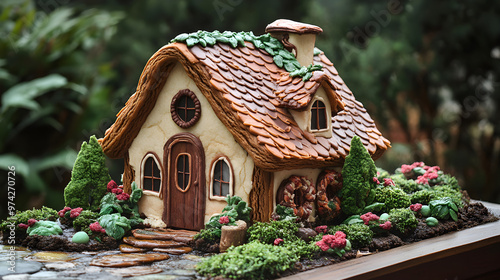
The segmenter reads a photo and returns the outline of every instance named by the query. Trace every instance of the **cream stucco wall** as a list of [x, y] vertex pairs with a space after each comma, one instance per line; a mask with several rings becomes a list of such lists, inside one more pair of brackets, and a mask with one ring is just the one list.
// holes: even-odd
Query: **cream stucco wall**
[[[182, 65], [178, 63], [171, 72], [163, 88], [153, 109], [147, 118], [138, 135], [134, 140], [129, 150], [130, 163], [135, 171], [135, 180], [141, 187], [141, 163], [145, 155], [149, 152], [156, 153], [161, 164], [166, 170], [166, 166], [163, 161], [165, 144], [171, 136], [183, 132], [188, 132], [193, 134], [201, 140], [205, 152], [206, 200], [205, 223], [214, 213], [220, 213], [226, 204], [224, 200], [209, 200], [209, 194], [211, 162], [223, 155], [228, 158], [233, 168], [234, 191], [233, 195], [237, 195], [247, 202], [252, 185], [253, 161], [244, 149], [236, 142], [231, 134], [217, 117], [208, 101], [193, 81], [189, 78]], [[190, 89], [195, 93], [201, 104], [201, 117], [195, 125], [187, 129], [177, 126], [172, 120], [170, 111], [171, 101], [174, 95], [181, 89]], [[163, 199], [154, 193], [145, 192], [139, 203], [139, 211], [152, 218], [161, 219], [163, 211]]]

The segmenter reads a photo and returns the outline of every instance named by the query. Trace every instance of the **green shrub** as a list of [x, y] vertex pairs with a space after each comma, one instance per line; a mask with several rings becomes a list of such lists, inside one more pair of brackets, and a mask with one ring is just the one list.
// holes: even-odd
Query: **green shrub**
[[247, 232], [248, 236], [248, 241], [250, 242], [258, 240], [263, 243], [272, 244], [276, 238], [280, 238], [287, 242], [292, 242], [300, 239], [295, 235], [298, 231], [300, 225], [292, 221], [288, 220], [283, 220], [281, 221], [272, 221], [268, 223], [260, 222], [255, 223], [249, 228]]
[[140, 216], [137, 204], [143, 193], [142, 189], [138, 188], [136, 183], [134, 181], [131, 185], [132, 191], [129, 198], [125, 200], [119, 200], [117, 195], [111, 192], [106, 194], [101, 200], [100, 205], [100, 211], [99, 215], [102, 216], [108, 214], [117, 213], [124, 217], [128, 219], [131, 226], [134, 227], [138, 225], [144, 221], [140, 217]]
[[12, 223], [16, 225], [21, 223], [28, 224], [28, 219], [34, 219], [38, 221], [43, 220], [53, 221], [57, 220], [58, 216], [58, 212], [51, 208], [43, 206], [41, 209], [37, 209], [33, 208], [32, 210], [20, 211], [16, 211], [15, 215], [7, 218], [0, 223], [0, 231], [4, 231], [8, 230], [7, 226], [8, 226]]
[[97, 221], [99, 214], [95, 212], [93, 212], [89, 210], [83, 210], [78, 217], [77, 216], [73, 222], [73, 228], [77, 231], [84, 231], [91, 236], [91, 232], [89, 228], [89, 225]]
[[398, 208], [400, 209], [392, 209], [389, 214], [390, 216], [390, 222], [392, 223], [392, 227], [398, 235], [405, 235], [409, 234], [414, 231], [418, 224], [418, 221], [415, 216], [413, 212], [409, 209]]
[[406, 179], [405, 175], [401, 173], [396, 174], [392, 175], [389, 177], [392, 179], [396, 186], [403, 190], [404, 192], [408, 194], [413, 193], [419, 190], [420, 190], [420, 188], [418, 184], [412, 179]]
[[84, 142], [81, 147], [74, 165], [72, 172], [71, 180], [64, 190], [64, 195], [65, 205], [72, 208], [80, 207], [86, 210], [96, 211], [99, 207], [101, 200], [107, 192], [107, 185], [111, 178], [108, 169], [105, 164], [105, 156], [102, 149], [95, 136], [91, 136], [89, 142]]
[[350, 241], [353, 248], [362, 248], [367, 246], [371, 243], [374, 234], [367, 225], [360, 223], [356, 223], [358, 224], [342, 225], [335, 226], [330, 229], [330, 234], [333, 234], [338, 231], [342, 231], [346, 234], [346, 238]]
[[257, 241], [255, 241], [236, 247], [230, 247], [226, 253], [218, 254], [204, 260], [196, 265], [196, 270], [200, 275], [213, 277], [218, 276], [222, 276], [227, 278], [242, 279], [267, 279], [272, 278], [281, 272], [293, 267], [300, 258], [294, 252], [283, 246], [276, 246], [268, 244], [263, 244]]
[[410, 196], [405, 193], [402, 189], [396, 187], [390, 186], [380, 187], [375, 190], [375, 199], [377, 202], [384, 203], [385, 205], [382, 210], [386, 212], [390, 211], [391, 209], [398, 208], [405, 208], [411, 206], [411, 201]]
[[451, 198], [451, 199], [457, 206], [462, 207], [463, 205], [462, 198], [463, 196], [461, 192], [449, 186], [436, 186], [429, 189], [421, 190], [416, 192], [411, 195], [411, 199], [412, 203], [430, 204], [428, 203], [432, 200], [435, 200], [447, 197]]
[[342, 172], [343, 182], [343, 189], [338, 193], [342, 200], [342, 210], [346, 215], [360, 214], [365, 207], [373, 203], [375, 196], [375, 190], [376, 184], [373, 180], [377, 172], [376, 167], [370, 155], [362, 143], [359, 137], [354, 136], [351, 141], [349, 156], [346, 157]]
[[390, 177], [390, 173], [387, 171], [381, 168], [377, 167], [377, 178], [379, 181], [383, 181], [384, 178], [388, 178]]

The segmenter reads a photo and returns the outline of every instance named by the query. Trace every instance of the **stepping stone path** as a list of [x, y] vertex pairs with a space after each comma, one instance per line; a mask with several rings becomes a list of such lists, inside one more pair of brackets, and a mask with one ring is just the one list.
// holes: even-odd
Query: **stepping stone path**
[[149, 250], [176, 255], [179, 255], [191, 252], [192, 248], [186, 246], [198, 232], [185, 230], [163, 229], [136, 229], [132, 231], [133, 236], [125, 237], [123, 239], [124, 244], [120, 245], [120, 251], [124, 253], [143, 252]]
[[165, 254], [153, 253], [148, 254], [144, 253], [133, 253], [129, 254], [121, 254], [107, 255], [95, 258], [90, 263], [90, 265], [105, 267], [126, 267], [133, 266], [150, 263], [157, 261], [165, 260], [170, 258], [170, 256]]

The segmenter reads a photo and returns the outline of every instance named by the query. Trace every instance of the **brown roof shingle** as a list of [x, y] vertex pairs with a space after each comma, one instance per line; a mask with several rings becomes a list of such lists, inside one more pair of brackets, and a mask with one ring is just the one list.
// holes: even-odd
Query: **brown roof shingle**
[[[180, 61], [188, 73], [209, 101], [220, 119], [228, 128], [240, 144], [247, 150], [257, 166], [270, 171], [308, 167], [341, 166], [349, 150], [351, 138], [355, 135], [359, 136], [374, 159], [378, 158], [390, 146], [390, 142], [384, 138], [362, 104], [355, 99], [352, 93], [340, 77], [336, 69], [323, 53], [314, 56], [314, 64], [323, 65], [322, 71], [315, 71], [309, 81], [303, 81], [301, 77], [290, 77], [289, 73], [275, 65], [271, 56], [263, 50], [257, 48], [251, 43], [245, 41], [245, 47], [232, 48], [228, 45], [218, 43], [211, 47], [202, 47], [198, 45], [188, 48], [184, 43], [173, 43], [162, 48], [151, 58], [144, 70], [136, 92], [117, 116], [117, 121], [106, 133], [101, 143], [106, 154], [111, 157], [123, 157], [137, 134], [138, 130], [151, 110], [150, 105], [142, 107], [141, 100], [146, 98], [154, 103], [161, 89], [156, 83], [163, 85], [168, 75], [168, 70], [174, 61]], [[303, 109], [310, 103], [317, 89], [323, 86], [333, 101], [332, 105], [340, 110], [332, 119], [333, 137], [329, 138], [318, 136], [303, 130], [297, 125], [289, 110]], [[157, 81], [151, 82], [151, 77], [157, 77]]]

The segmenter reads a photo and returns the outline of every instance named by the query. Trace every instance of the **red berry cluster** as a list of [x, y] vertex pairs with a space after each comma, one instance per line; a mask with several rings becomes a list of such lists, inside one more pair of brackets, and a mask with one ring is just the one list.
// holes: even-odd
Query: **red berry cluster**
[[112, 193], [115, 194], [118, 200], [126, 201], [127, 200], [131, 197], [130, 196], [128, 193], [123, 192], [123, 187], [122, 185], [118, 186], [116, 182], [113, 180], [111, 180], [107, 185], [107, 191]]
[[62, 210], [58, 211], [58, 213], [59, 217], [63, 218], [68, 211], [70, 212], [70, 218], [74, 219], [74, 218], [78, 217], [83, 210], [81, 207], [73, 208], [73, 209], [69, 207], [64, 207]]
[[413, 212], [417, 212], [421, 210], [422, 206], [422, 204], [418, 203], [410, 205], [410, 210], [415, 211]]
[[103, 227], [99, 224], [100, 223], [96, 221], [96, 222], [93, 223], [89, 225], [90, 230], [93, 232], [100, 233], [104, 233], [106, 232], [104, 228], [101, 228]]
[[222, 216], [221, 218], [220, 216], [219, 223], [222, 224], [228, 224], [230, 221], [228, 216]]
[[273, 243], [276, 247], [277, 246], [279, 245], [283, 242], [285, 241], [281, 238], [276, 238]]
[[29, 224], [26, 224], [22, 223], [18, 224], [18, 227], [22, 229], [27, 229], [32, 226], [38, 221], [34, 219], [29, 219], [27, 223]]
[[317, 226], [315, 229], [316, 232], [319, 233], [327, 233], [328, 231], [328, 229], [326, 225], [322, 225], [324, 226]]

